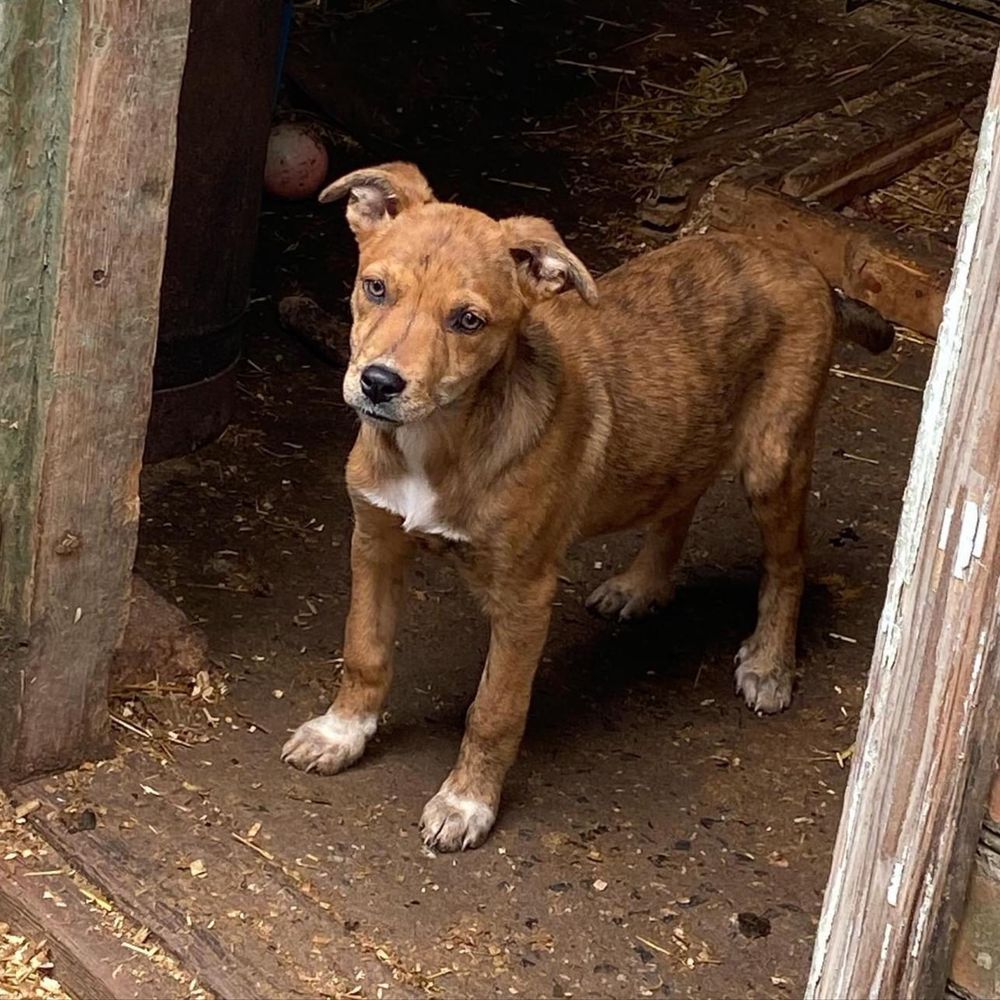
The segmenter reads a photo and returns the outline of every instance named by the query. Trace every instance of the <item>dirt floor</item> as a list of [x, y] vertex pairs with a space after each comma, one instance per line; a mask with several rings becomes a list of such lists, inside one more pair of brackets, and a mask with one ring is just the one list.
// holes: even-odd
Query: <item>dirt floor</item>
[[[411, 580], [393, 695], [378, 734], [360, 765], [333, 779], [298, 773], [278, 760], [285, 733], [327, 707], [337, 683], [348, 594], [350, 517], [342, 476], [356, 421], [341, 400], [339, 370], [279, 328], [275, 303], [290, 291], [306, 290], [345, 323], [354, 252], [340, 206], [265, 206], [236, 419], [220, 441], [192, 456], [145, 469], [138, 571], [191, 617], [208, 638], [214, 666], [199, 678], [120, 679], [112, 698], [120, 753], [109, 763], [33, 786], [52, 831], [121, 859], [110, 875], [147, 906], [153, 897], [204, 942], [219, 941], [218, 963], [249, 971], [259, 996], [791, 997], [804, 988], [930, 355], [927, 344], [905, 336], [879, 360], [846, 346], [839, 350], [820, 424], [810, 520], [811, 558], [800, 632], [800, 676], [793, 708], [776, 718], [756, 719], [733, 693], [732, 655], [753, 626], [758, 552], [756, 531], [737, 486], [721, 481], [699, 507], [670, 609], [628, 628], [593, 619], [581, 603], [592, 587], [626, 564], [638, 543], [633, 534], [580, 545], [567, 565], [521, 756], [510, 776], [495, 833], [477, 852], [437, 857], [422, 847], [416, 821], [453, 761], [487, 646], [486, 625], [449, 564], [425, 557]], [[596, 274], [667, 236], [643, 229], [641, 207], [668, 168], [675, 135], [706, 124], [755, 91], [780, 57], [789, 77], [822, 64], [793, 44], [803, 25], [840, 24], [841, 3], [681, 4], [668, 16], [652, 2], [573, 4], [572, 22], [513, 1], [463, 12], [456, 30], [429, 28], [416, 3], [369, 4], [351, 17], [306, 10], [299, 32], [334, 30], [348, 69], [372, 83], [358, 116], [380, 125], [364, 150], [338, 139], [343, 167], [402, 153], [420, 162], [439, 192], [493, 212], [548, 214]], [[679, 91], [680, 103], [662, 111], [670, 141], [635, 134], [610, 110], [647, 99], [643, 75]], [[852, 31], [891, 30], [894, 6], [852, 20]], [[961, 204], [951, 197], [935, 203], [941, 229], [953, 231]], [[285, 102], [319, 111], [290, 85]], [[964, 170], [970, 151], [959, 147], [947, 169]], [[582, 69], [553, 58], [633, 71]], [[853, 210], [878, 217], [877, 198]], [[97, 829], [77, 823], [89, 809]]]
[[[448, 995], [605, 996], [774, 996], [802, 992], [846, 775], [842, 760], [853, 741], [920, 399], [919, 392], [849, 379], [833, 381], [821, 425], [811, 525], [813, 552], [801, 630], [801, 681], [793, 709], [778, 718], [756, 719], [733, 694], [731, 656], [753, 623], [757, 536], [737, 488], [725, 483], [705, 498], [692, 532], [674, 606], [648, 623], [623, 628], [592, 619], [580, 603], [592, 587], [627, 561], [637, 542], [630, 536], [581, 546], [571, 561], [537, 688], [528, 734], [493, 837], [477, 853], [433, 858], [420, 845], [416, 819], [452, 762], [486, 647], [485, 625], [449, 566], [427, 560], [413, 578], [409, 615], [401, 633], [397, 683], [381, 733], [360, 766], [333, 779], [298, 774], [277, 760], [285, 731], [325, 708], [335, 687], [347, 596], [349, 519], [341, 472], [354, 424], [340, 401], [338, 378], [284, 341], [263, 336], [253, 342], [244, 379], [245, 409], [223, 442], [190, 459], [151, 469], [147, 476], [140, 570], [200, 621], [226, 674], [229, 692], [218, 705], [172, 704], [135, 692], [121, 707], [137, 722], [210, 742], [165, 759], [153, 745], [131, 740], [122, 766], [102, 769], [83, 797], [100, 803], [104, 782], [134, 788], [134, 803], [103, 819], [113, 827], [129, 821], [133, 850], [158, 860], [161, 879], [189, 880], [192, 823], [235, 857], [182, 895], [202, 920], [237, 921], [294, 961], [303, 944], [278, 917], [269, 934], [239, 873], [258, 859], [230, 839], [261, 824], [252, 841], [300, 872], [349, 925], [420, 985], [420, 973], [452, 972], [432, 981]], [[904, 342], [894, 358], [875, 363], [846, 348], [837, 358], [843, 368], [920, 386], [926, 372], [928, 350]], [[299, 969], [330, 989], [325, 961], [347, 982], [355, 973], [353, 950], [339, 941], [330, 954], [321, 949]], [[156, 830], [144, 829], [143, 813], [153, 808]], [[164, 816], [159, 795], [178, 807]]]

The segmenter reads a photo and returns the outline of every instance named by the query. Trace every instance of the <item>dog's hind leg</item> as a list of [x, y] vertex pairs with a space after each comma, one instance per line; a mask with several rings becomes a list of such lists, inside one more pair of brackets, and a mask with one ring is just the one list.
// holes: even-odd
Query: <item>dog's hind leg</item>
[[588, 608], [603, 616], [614, 617], [624, 620], [639, 617], [668, 603], [674, 594], [673, 571], [679, 559], [697, 503], [696, 501], [681, 510], [660, 518], [651, 525], [642, 547], [633, 561], [624, 572], [608, 579], [593, 591], [586, 602]]
[[805, 573], [805, 549], [804, 516], [810, 480], [814, 430], [810, 425], [782, 442], [772, 426], [771, 441], [762, 440], [760, 450], [746, 459], [742, 472], [743, 483], [752, 511], [761, 531], [764, 553], [756, 630], [740, 648], [736, 656], [735, 685], [753, 711], [760, 713], [774, 713], [786, 708], [790, 702], [794, 677], [797, 623]]

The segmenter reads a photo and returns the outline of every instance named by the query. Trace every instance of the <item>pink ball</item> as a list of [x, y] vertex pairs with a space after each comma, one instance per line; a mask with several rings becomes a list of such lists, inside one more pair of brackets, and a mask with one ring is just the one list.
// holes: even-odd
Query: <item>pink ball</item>
[[302, 199], [316, 195], [326, 178], [329, 164], [325, 146], [308, 126], [292, 123], [283, 123], [272, 128], [269, 139], [264, 176], [264, 187], [268, 194], [288, 200]]

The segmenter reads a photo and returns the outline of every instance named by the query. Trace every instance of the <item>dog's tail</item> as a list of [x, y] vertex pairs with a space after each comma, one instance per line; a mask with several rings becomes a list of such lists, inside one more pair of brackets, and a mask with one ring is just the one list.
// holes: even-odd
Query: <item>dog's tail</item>
[[849, 297], [840, 289], [832, 288], [832, 296], [839, 323], [839, 335], [862, 346], [873, 353], [882, 353], [893, 344], [895, 333], [894, 326], [873, 307], [859, 300]]

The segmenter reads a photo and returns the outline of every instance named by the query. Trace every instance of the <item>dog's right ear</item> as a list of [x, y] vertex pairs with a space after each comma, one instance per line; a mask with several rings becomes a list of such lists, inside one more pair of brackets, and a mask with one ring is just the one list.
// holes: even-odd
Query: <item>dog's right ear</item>
[[319, 195], [320, 203], [329, 203], [350, 194], [346, 212], [347, 220], [359, 243], [389, 223], [399, 214], [409, 208], [436, 200], [428, 183], [417, 167], [410, 163], [394, 162], [352, 172], [328, 185]]
[[499, 220], [514, 262], [520, 287], [529, 301], [540, 301], [573, 287], [588, 305], [596, 306], [598, 299], [598, 289], [586, 266], [565, 245], [553, 225], [544, 218], [518, 216]]

